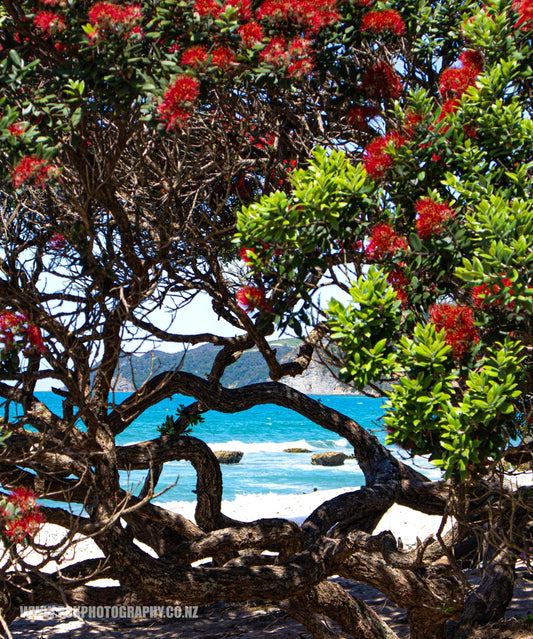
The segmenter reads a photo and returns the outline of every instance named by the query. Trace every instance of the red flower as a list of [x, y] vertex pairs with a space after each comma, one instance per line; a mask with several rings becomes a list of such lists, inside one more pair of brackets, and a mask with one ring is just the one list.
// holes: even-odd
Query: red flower
[[368, 96], [374, 99], [391, 99], [399, 97], [402, 92], [402, 88], [401, 77], [389, 64], [379, 61], [365, 71], [361, 82], [361, 86]]
[[[15, 313], [11, 311], [5, 311], [0, 314], [0, 340], [3, 344], [3, 349], [10, 350], [14, 347], [15, 337], [18, 336], [17, 344], [24, 345], [26, 353], [35, 352], [43, 353], [46, 349], [42, 337], [40, 329], [29, 321], [25, 314], [19, 312]], [[21, 488], [14, 491], [13, 496], [30, 494], [21, 492], [26, 490]]]
[[222, 10], [223, 13], [227, 7], [234, 7], [238, 9], [237, 15], [238, 19], [244, 22], [249, 22], [252, 18], [252, 9], [251, 0], [227, 0]]
[[219, 46], [213, 50], [212, 55], [212, 64], [217, 67], [221, 69], [226, 69], [232, 65], [236, 62], [235, 56], [229, 47], [225, 46]]
[[[240, 198], [244, 200], [249, 199], [253, 192], [253, 182], [247, 178], [243, 176], [239, 176], [235, 181], [233, 185], [233, 190], [236, 195]], [[247, 249], [248, 251], [252, 251], [252, 249]]]
[[181, 75], [176, 78], [173, 83], [169, 85], [164, 94], [162, 99], [157, 108], [161, 120], [167, 122], [167, 130], [174, 128], [177, 124], [181, 124], [189, 117], [191, 108], [198, 96], [200, 82], [195, 78], [188, 75]]
[[28, 512], [21, 517], [9, 518], [4, 523], [4, 534], [12, 540], [12, 541], [21, 543], [27, 539], [27, 537], [33, 538], [38, 531], [44, 520], [43, 516], [39, 511], [35, 510], [34, 512]]
[[516, 0], [513, 4], [513, 9], [518, 12], [519, 18], [515, 24], [516, 28], [520, 26], [522, 31], [527, 31], [533, 28], [533, 0]]
[[[448, 115], [456, 112], [458, 108], [459, 102], [458, 98], [452, 98], [445, 101], [442, 106], [439, 116], [436, 121], [436, 124], [446, 119]], [[449, 124], [444, 124], [437, 128], [440, 133], [444, 133], [449, 127]]]
[[442, 230], [444, 223], [448, 220], [453, 218], [455, 214], [449, 206], [445, 204], [435, 202], [429, 196], [421, 199], [416, 203], [415, 208], [418, 215], [415, 224], [416, 231], [419, 237], [423, 239], [439, 234]]
[[397, 132], [392, 132], [383, 137], [379, 137], [375, 139], [366, 147], [363, 158], [363, 165], [370, 177], [377, 179], [383, 177], [388, 168], [392, 165], [393, 159], [386, 150], [392, 142], [396, 148], [404, 144], [407, 138]]
[[396, 293], [397, 296], [404, 306], [407, 304], [408, 297], [407, 295], [406, 288], [408, 284], [408, 281], [404, 271], [400, 268], [394, 268], [388, 273], [387, 280]]
[[363, 16], [361, 27], [361, 31], [369, 31], [376, 34], [382, 33], [387, 31], [393, 34], [398, 35], [405, 33], [405, 24], [400, 14], [394, 10], [382, 10], [380, 11], [370, 11]]
[[447, 68], [441, 75], [439, 85], [439, 90], [442, 96], [447, 100], [462, 96], [467, 89], [474, 83], [477, 74], [473, 74], [470, 68]]
[[273, 21], [288, 20], [292, 10], [292, 4], [287, 0], [265, 0], [259, 7], [256, 12], [256, 16], [258, 20], [268, 20]]
[[336, 23], [340, 19], [340, 15], [334, 8], [335, 3], [331, 0], [265, 0], [257, 10], [256, 14], [257, 20], [268, 20], [272, 22], [287, 21], [292, 19], [307, 29], [311, 33], [316, 33], [324, 27]]
[[89, 22], [101, 29], [112, 30], [122, 25], [131, 26], [142, 18], [141, 8], [135, 5], [121, 4], [120, 5], [107, 2], [100, 2], [93, 5], [88, 13]]
[[184, 51], [181, 60], [181, 64], [184, 66], [189, 66], [193, 68], [197, 68], [202, 66], [206, 64], [209, 55], [205, 47], [200, 45], [190, 47]]
[[398, 250], [407, 250], [408, 246], [406, 240], [401, 236], [397, 235], [390, 225], [386, 223], [381, 223], [373, 228], [370, 240], [365, 252], [368, 258], [372, 261], [378, 261], [384, 259], [385, 257], [394, 255]]
[[25, 184], [29, 184], [35, 186], [39, 185], [44, 188], [45, 181], [51, 177], [55, 173], [55, 169], [48, 164], [46, 160], [40, 159], [33, 156], [24, 156], [14, 168], [12, 172], [12, 178], [14, 186], [18, 188]]
[[0, 314], [0, 331], [10, 331], [14, 328], [18, 328], [23, 322], [28, 321], [24, 315], [18, 313], [16, 314], [10, 311], [5, 311]]
[[[490, 286], [487, 284], [483, 284], [472, 288], [472, 295], [475, 307], [481, 309], [488, 309], [501, 306], [501, 300], [492, 298], [493, 295], [497, 295], [501, 290], [500, 286], [496, 284]], [[502, 282], [503, 286], [509, 289], [509, 294], [513, 295], [512, 281], [508, 278], [502, 278]], [[505, 307], [511, 310], [514, 308], [514, 300]]]
[[30, 490], [23, 487], [19, 487], [11, 491], [7, 501], [24, 510], [32, 509], [36, 504], [36, 495]]
[[98, 2], [92, 6], [88, 13], [88, 17], [91, 24], [96, 27], [96, 31], [89, 37], [93, 40], [103, 37], [104, 34], [113, 32], [124, 33], [129, 36], [132, 35], [143, 34], [137, 24], [142, 18], [142, 14], [140, 6], [127, 4], [117, 4], [106, 2]]
[[261, 60], [270, 64], [275, 67], [287, 66], [288, 74], [292, 76], [300, 76], [307, 75], [311, 72], [313, 67], [311, 41], [305, 38], [297, 37], [288, 43], [283, 36], [274, 36], [260, 54]]
[[483, 69], [484, 62], [483, 61], [483, 55], [480, 51], [472, 50], [467, 50], [462, 52], [459, 58], [460, 62], [462, 63], [463, 67], [470, 67], [472, 71], [476, 71], [479, 75]]
[[292, 4], [292, 12], [296, 21], [303, 26], [308, 28], [309, 32], [315, 34], [325, 27], [337, 23], [340, 19], [340, 15], [334, 8], [335, 3], [328, 0], [295, 0]]
[[245, 22], [250, 20], [252, 16], [251, 0], [229, 0], [223, 4], [217, 0], [195, 0], [194, 7], [194, 11], [202, 18], [207, 16], [215, 18], [225, 12], [227, 7], [233, 7], [237, 8], [237, 18]]
[[361, 106], [355, 106], [351, 108], [346, 117], [350, 124], [357, 129], [366, 129], [368, 126], [368, 121], [377, 115], [379, 111], [376, 107], [363, 105]]
[[194, 10], [200, 17], [204, 17], [208, 16], [215, 17], [219, 15], [222, 11], [221, 5], [215, 0], [196, 0], [194, 4]]
[[269, 42], [265, 48], [260, 53], [260, 59], [265, 62], [272, 64], [274, 66], [283, 66], [288, 58], [287, 42], [283, 36], [274, 36]]
[[254, 286], [245, 286], [237, 291], [236, 297], [238, 305], [246, 312], [251, 312], [257, 309], [264, 310], [268, 310], [269, 306], [266, 301], [264, 289]]
[[48, 11], [38, 11], [33, 18], [33, 23], [36, 28], [44, 34], [49, 36], [61, 31], [66, 28], [64, 17]]
[[244, 247], [242, 247], [239, 251], [239, 255], [242, 260], [247, 264], [250, 264], [257, 256], [257, 254], [255, 250], [250, 248]]
[[301, 58], [303, 59], [298, 59], [292, 62], [288, 65], [287, 72], [289, 76], [294, 77], [300, 78], [308, 76], [312, 73], [314, 65], [310, 58]]
[[303, 38], [297, 37], [290, 42], [288, 48], [288, 73], [290, 76], [301, 77], [305, 75], [309, 75], [313, 68], [311, 42], [310, 40]]
[[239, 27], [238, 32], [242, 40], [243, 45], [247, 48], [253, 48], [257, 44], [261, 43], [264, 38], [264, 33], [262, 27], [258, 23], [254, 22], [249, 22], [244, 24]]
[[461, 67], [451, 67], [442, 72], [440, 77], [439, 90], [443, 98], [447, 100], [461, 97], [466, 90], [475, 83], [477, 75], [481, 72], [483, 65], [483, 61], [481, 53], [474, 51], [466, 51], [461, 54], [459, 60]]
[[420, 125], [423, 119], [420, 114], [409, 109], [406, 113], [405, 123], [404, 123], [402, 128], [406, 135], [413, 136], [415, 132], [416, 127]]
[[67, 243], [66, 238], [62, 234], [56, 233], [51, 238], [49, 244], [50, 248], [54, 251], [61, 251], [66, 247]]
[[474, 343], [479, 342], [479, 335], [473, 319], [473, 309], [467, 306], [456, 305], [447, 303], [431, 306], [429, 310], [430, 316], [430, 320], [435, 326], [438, 331], [444, 330], [446, 343], [452, 347], [453, 356], [457, 359], [461, 358], [470, 350]]
[[25, 350], [26, 353], [32, 353], [36, 352], [41, 354], [45, 352], [46, 348], [44, 343], [40, 329], [36, 325], [31, 324], [27, 327], [26, 332], [27, 344]]
[[22, 123], [18, 122], [16, 122], [6, 127], [10, 134], [16, 137], [21, 137], [25, 131], [26, 129], [26, 125]]

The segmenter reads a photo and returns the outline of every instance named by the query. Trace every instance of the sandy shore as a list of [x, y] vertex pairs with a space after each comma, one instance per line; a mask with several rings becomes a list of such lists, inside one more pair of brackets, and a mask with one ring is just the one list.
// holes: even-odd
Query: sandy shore
[[[64, 607], [54, 606], [44, 612], [24, 614], [9, 627], [13, 639], [32, 637], [43, 639], [110, 639], [114, 637], [125, 639], [138, 639], [149, 637], [156, 639], [190, 639], [201, 636], [208, 639], [218, 639], [238, 637], [284, 639], [305, 639], [310, 637], [303, 627], [273, 606], [246, 604], [227, 604], [220, 602], [199, 610], [196, 618], [183, 618], [164, 623], [158, 620], [126, 619], [115, 621], [104, 619], [82, 620]], [[246, 522], [263, 517], [284, 517], [300, 523], [319, 505], [339, 494], [354, 488], [340, 489], [293, 495], [247, 495], [223, 503], [223, 513]], [[382, 519], [375, 532], [390, 530], [407, 546], [436, 533], [441, 525], [441, 517], [425, 515], [395, 504]], [[354, 596], [360, 597], [375, 606], [401, 637], [406, 636], [405, 613], [396, 608], [374, 589], [341, 580]], [[533, 613], [533, 584], [524, 570], [526, 577], [518, 580], [517, 602], [511, 612], [527, 615], [530, 606]], [[100, 556], [100, 552], [92, 540], [81, 540], [65, 554], [63, 565], [87, 558]], [[58, 544], [64, 531], [57, 526], [45, 525], [37, 541], [49, 545]], [[194, 503], [178, 502], [166, 505], [193, 520]], [[110, 585], [115, 582], [101, 580], [94, 583], [101, 586]]]

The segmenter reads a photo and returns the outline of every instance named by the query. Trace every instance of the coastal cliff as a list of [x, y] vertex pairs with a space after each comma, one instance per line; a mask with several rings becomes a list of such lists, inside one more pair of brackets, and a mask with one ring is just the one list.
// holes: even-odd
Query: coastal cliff
[[[177, 369], [204, 377], [206, 376], [219, 349], [211, 344], [206, 344], [185, 352], [169, 353], [162, 351], [155, 351], [139, 355], [125, 356], [121, 359], [120, 372], [115, 381], [115, 390], [128, 392], [132, 391], [150, 377], [161, 372]], [[282, 382], [304, 393], [320, 395], [341, 394], [357, 394], [355, 390], [336, 379], [324, 365], [314, 359], [309, 367], [302, 375], [295, 378], [285, 377]], [[222, 384], [229, 388], [237, 388], [248, 384], [270, 381], [268, 369], [258, 349], [252, 349], [243, 354], [239, 360], [223, 375]], [[300, 341], [296, 339], [281, 339], [270, 343], [272, 347], [277, 349], [278, 357], [283, 361], [289, 360], [296, 356]]]

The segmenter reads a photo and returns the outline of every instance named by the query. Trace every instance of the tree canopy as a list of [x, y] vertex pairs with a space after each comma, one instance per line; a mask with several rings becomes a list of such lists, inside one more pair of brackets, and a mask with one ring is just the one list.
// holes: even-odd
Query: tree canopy
[[[116, 3], [79, 0], [4, 1], [0, 2], [0, 393], [5, 405], [0, 471], [3, 536], [9, 561], [2, 570], [2, 615], [10, 621], [26, 602], [206, 604], [220, 599], [274, 601], [318, 637], [349, 636], [382, 639], [395, 637], [378, 616], [328, 577], [335, 575], [373, 585], [408, 613], [412, 639], [443, 639], [452, 619], [462, 625], [502, 615], [512, 595], [515, 562], [530, 549], [531, 492], [503, 482], [507, 470], [530, 458], [533, 281], [531, 273], [533, 137], [531, 79], [533, 12], [532, 0], [374, 2], [370, 0], [211, 0]], [[365, 477], [366, 486], [321, 505], [301, 526], [278, 518], [239, 523], [221, 512], [222, 480], [219, 464], [205, 443], [184, 431], [209, 409], [232, 413], [268, 403], [285, 406], [348, 439]], [[366, 393], [387, 396], [385, 418], [390, 441], [412, 454], [425, 454], [443, 470], [443, 481], [433, 482], [401, 461], [356, 422], [283, 384], [283, 377], [299, 375], [318, 356], [344, 380]], [[112, 391], [124, 356], [148, 341], [189, 346], [208, 342], [221, 347], [206, 379], [174, 369], [153, 375], [119, 404]], [[381, 517], [395, 502], [431, 514], [453, 514], [457, 522], [450, 534], [401, 553], [393, 533], [371, 534]], [[180, 458], [192, 461], [198, 475], [196, 522], [151, 503], [163, 464]], [[142, 412], [176, 393], [193, 398], [157, 439], [127, 446], [115, 442]], [[180, 320], [197, 294], [209, 294], [214, 312], [235, 328], [235, 337], [180, 332]], [[219, 383], [225, 371], [250, 348], [258, 348], [274, 381], [228, 390]], [[75, 532], [92, 536], [105, 556], [45, 575], [42, 569], [64, 552]], [[65, 528], [63, 544], [44, 550], [41, 566], [28, 566], [21, 551], [42, 519]], [[297, 359], [281, 362], [267, 338], [277, 330], [293, 332], [304, 340]], [[474, 548], [468, 561], [484, 565], [478, 590], [466, 592], [461, 572], [465, 552]], [[61, 415], [53, 412], [35, 397], [36, 384], [45, 379], [64, 400]], [[120, 486], [120, 470], [144, 469], [146, 483], [137, 497]], [[338, 296], [325, 308], [317, 300], [325, 284], [338, 287]], [[102, 589], [90, 585], [96, 576], [115, 578], [121, 585]], [[59, 502], [57, 507], [35, 507], [34, 494]], [[204, 557], [213, 557], [210, 566], [192, 566]], [[148, 544], [157, 557], [142, 550], [137, 542]]]

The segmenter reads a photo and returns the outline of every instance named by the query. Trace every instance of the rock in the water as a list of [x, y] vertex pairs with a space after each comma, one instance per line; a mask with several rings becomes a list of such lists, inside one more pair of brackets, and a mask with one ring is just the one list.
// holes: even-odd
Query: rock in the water
[[284, 453], [311, 453], [311, 450], [304, 448], [299, 448], [295, 447], [297, 448], [288, 448], [283, 450]]
[[215, 451], [214, 453], [218, 460], [222, 464], [235, 464], [240, 462], [243, 456], [243, 451]]
[[327, 452], [323, 453], [319, 453], [312, 455], [311, 463], [316, 465], [331, 466], [339, 466], [344, 464], [344, 461], [349, 457], [345, 454], [340, 452]]

